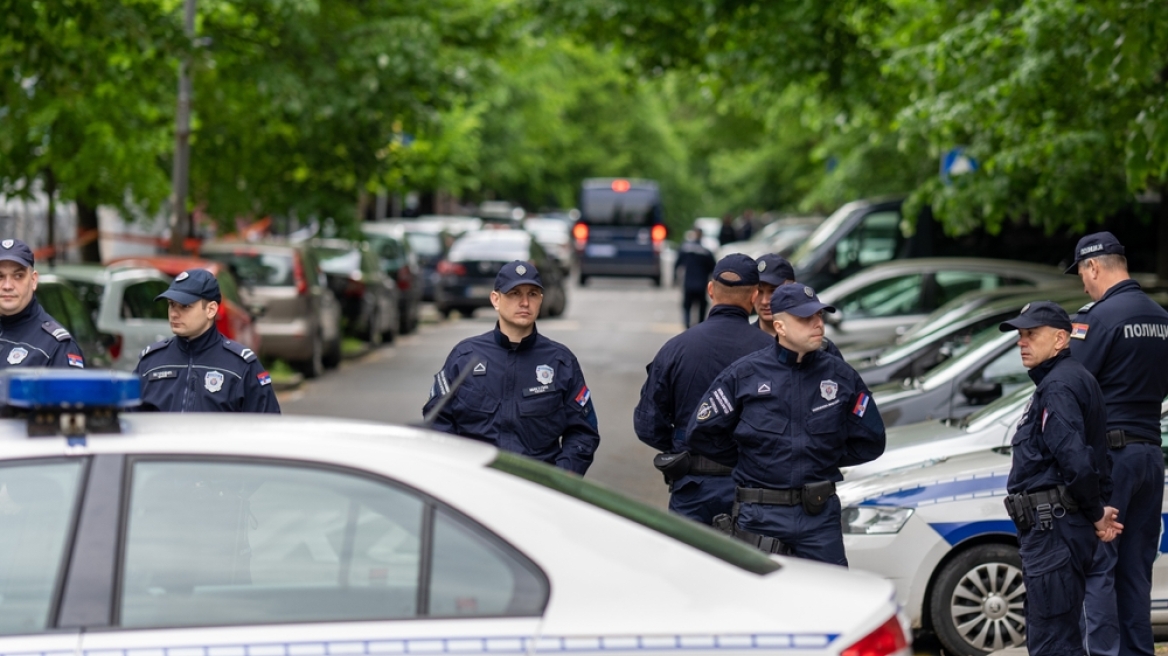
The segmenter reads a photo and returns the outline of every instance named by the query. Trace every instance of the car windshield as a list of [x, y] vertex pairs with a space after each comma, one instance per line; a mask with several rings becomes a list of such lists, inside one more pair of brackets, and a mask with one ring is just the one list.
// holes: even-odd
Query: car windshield
[[579, 477], [567, 474], [552, 466], [506, 452], [500, 452], [491, 467], [567, 495], [617, 515], [675, 539], [716, 558], [750, 572], [763, 575], [779, 569], [779, 564], [759, 550], [720, 534], [711, 528], [652, 507]]
[[849, 203], [839, 208], [815, 229], [799, 249], [790, 258], [792, 265], [797, 268], [801, 266], [802, 260], [806, 258], [833, 235], [852, 213], [854, 209], [853, 205]]
[[508, 233], [497, 233], [493, 235], [514, 234], [518, 238], [459, 239], [451, 248], [448, 258], [453, 261], [480, 260], [498, 261], [525, 260], [530, 257], [529, 251], [530, 237], [525, 233], [520, 232]]
[[245, 284], [260, 286], [293, 286], [293, 259], [291, 254], [237, 251], [235, 252], [219, 252], [205, 253], [203, 257], [226, 264], [232, 269]]
[[923, 387], [927, 387], [929, 382], [935, 378], [946, 376], [951, 368], [967, 366], [961, 355], [975, 351], [988, 344], [995, 343], [1003, 339], [1003, 334], [996, 325], [984, 329], [973, 337], [968, 343], [958, 344], [949, 360], [939, 365], [918, 379], [917, 384]]
[[318, 248], [317, 252], [321, 259], [320, 268], [329, 273], [348, 275], [350, 272], [361, 270], [361, 255], [360, 251], [353, 249]]
[[982, 430], [985, 426], [998, 421], [1015, 412], [1027, 401], [1034, 391], [1034, 385], [1025, 385], [1009, 393], [962, 419], [960, 426], [967, 429], [971, 432]]
[[422, 256], [437, 256], [441, 254], [442, 248], [442, 240], [440, 235], [436, 233], [407, 232], [406, 237], [411, 249], [416, 253]]

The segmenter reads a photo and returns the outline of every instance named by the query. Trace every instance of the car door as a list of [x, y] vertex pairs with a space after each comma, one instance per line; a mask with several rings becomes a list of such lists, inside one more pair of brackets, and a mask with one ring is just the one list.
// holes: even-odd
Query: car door
[[310, 656], [332, 654], [525, 652], [536, 635], [549, 594], [547, 578], [527, 558], [476, 523], [410, 488], [355, 471], [274, 460], [133, 457], [126, 460], [126, 494], [119, 573], [111, 610], [112, 630], [87, 632], [82, 638], [83, 651], [153, 654], [199, 654], [205, 656]]
[[160, 278], [133, 278], [114, 275], [105, 286], [99, 316], [98, 327], [101, 331], [122, 336], [120, 355], [114, 362], [115, 369], [133, 370], [136, 366], [141, 352], [148, 346], [173, 335], [169, 324], [167, 302], [155, 300], [157, 296], [169, 288], [168, 282]]
[[833, 305], [839, 310], [840, 318], [838, 322], [829, 321], [827, 336], [838, 343], [848, 343], [885, 341], [890, 342], [926, 315], [924, 290], [929, 280], [929, 274], [918, 272], [899, 273], [870, 282], [834, 301]]

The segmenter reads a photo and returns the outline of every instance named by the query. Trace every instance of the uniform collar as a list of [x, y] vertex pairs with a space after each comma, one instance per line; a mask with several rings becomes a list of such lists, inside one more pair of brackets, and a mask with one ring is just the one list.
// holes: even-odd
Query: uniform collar
[[1070, 348], [1060, 351], [1059, 353], [1029, 370], [1028, 374], [1036, 385], [1041, 384], [1042, 380], [1052, 371], [1054, 367], [1064, 360], [1071, 357]]
[[1099, 300], [1101, 302], [1115, 295], [1130, 291], [1140, 291], [1141, 287], [1137, 281], [1129, 278], [1115, 284], [1107, 290]]
[[176, 337], [174, 341], [181, 350], [186, 353], [195, 354], [202, 353], [219, 342], [221, 336], [213, 323], [208, 330], [198, 337], [192, 338]]
[[725, 316], [732, 317], [736, 316], [744, 320], [749, 320], [749, 313], [741, 307], [723, 304], [713, 306], [708, 315], [707, 319], [717, 316]]
[[502, 333], [498, 321], [493, 331], [494, 339], [498, 345], [507, 350], [513, 350], [520, 351], [532, 349], [538, 335], [538, 329], [533, 325], [532, 333], [521, 340], [518, 344], [512, 343], [506, 335]]
[[782, 346], [776, 338], [775, 347], [778, 361], [783, 364], [791, 368], [803, 368], [809, 366], [814, 363], [819, 354], [819, 350], [808, 353], [803, 356], [802, 362], [798, 361], [799, 353]]
[[29, 304], [22, 310], [14, 315], [4, 316], [0, 316], [0, 327], [6, 328], [11, 328], [24, 322], [37, 315], [40, 309], [39, 303], [34, 295]]

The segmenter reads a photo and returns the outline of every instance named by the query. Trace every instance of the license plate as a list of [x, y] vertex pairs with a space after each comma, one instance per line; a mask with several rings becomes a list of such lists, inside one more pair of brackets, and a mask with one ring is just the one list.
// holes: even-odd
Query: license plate
[[490, 296], [491, 291], [493, 291], [492, 287], [488, 285], [480, 285], [478, 286], [469, 286], [467, 289], [467, 296], [471, 298], [486, 298]]
[[615, 257], [617, 253], [616, 246], [611, 244], [595, 244], [593, 245], [588, 245], [585, 250], [586, 256], [597, 257]]

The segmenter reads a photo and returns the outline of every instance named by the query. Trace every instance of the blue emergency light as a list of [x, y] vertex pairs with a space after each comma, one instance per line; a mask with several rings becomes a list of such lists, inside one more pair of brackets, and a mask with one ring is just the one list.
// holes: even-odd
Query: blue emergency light
[[9, 369], [0, 373], [0, 404], [23, 409], [54, 409], [80, 411], [97, 408], [114, 409], [124, 409], [141, 405], [141, 386], [139, 378], [133, 373], [96, 370], [82, 371], [51, 369], [24, 368], [20, 369]]

